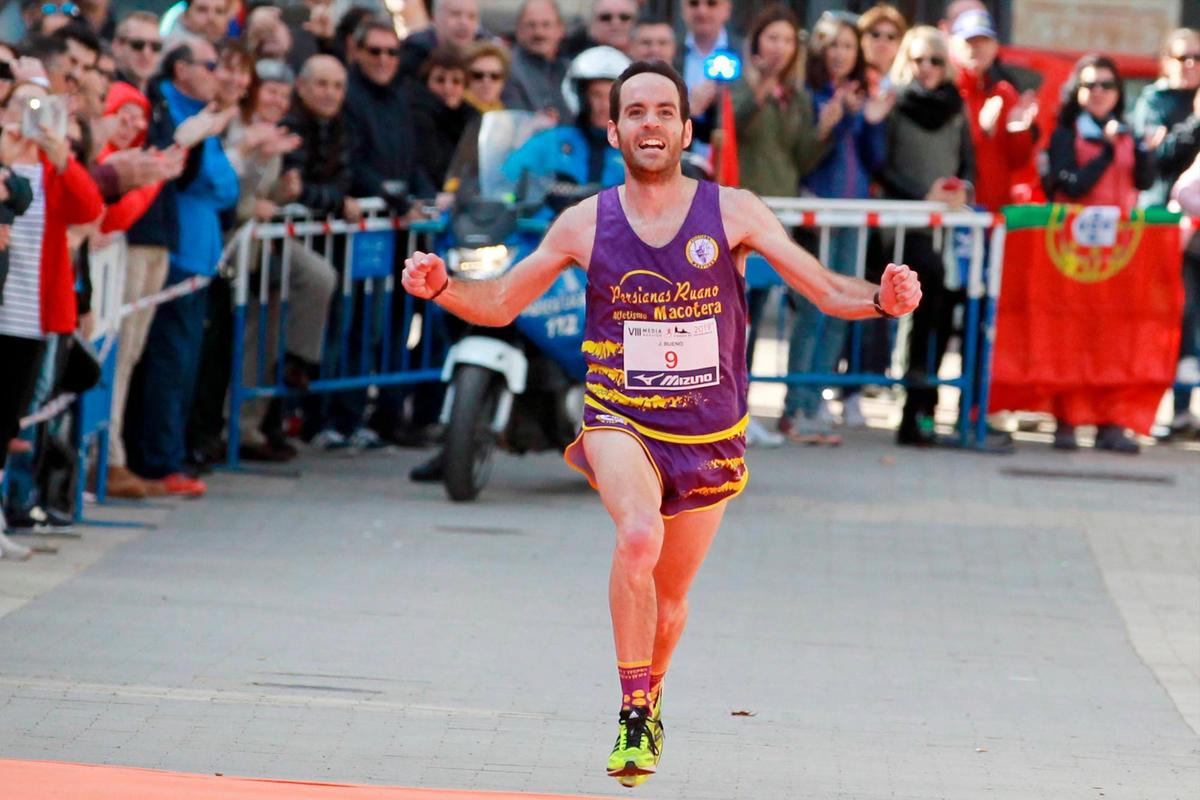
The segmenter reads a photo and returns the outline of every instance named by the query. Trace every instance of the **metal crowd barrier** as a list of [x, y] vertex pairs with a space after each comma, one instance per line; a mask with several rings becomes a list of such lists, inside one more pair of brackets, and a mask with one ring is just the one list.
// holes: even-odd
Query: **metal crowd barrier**
[[[872, 230], [894, 230], [894, 239], [890, 261], [902, 264], [907, 232], [913, 230], [931, 231], [934, 248], [949, 262], [944, 273], [947, 290], [966, 290], [961, 374], [953, 378], [938, 378], [934, 364], [922, 386], [952, 386], [961, 392], [958, 438], [959, 445], [982, 444], [986, 430], [986, 408], [995, 317], [1005, 236], [1003, 215], [971, 210], [953, 210], [944, 204], [918, 201], [858, 200], [771, 197], [763, 199], [785, 226], [818, 229], [818, 260], [828, 265], [832, 229], [849, 228], [856, 230], [856, 258], [854, 274], [861, 279], [866, 275], [868, 238]], [[906, 385], [904, 377], [884, 372], [865, 372], [861, 370], [859, 323], [852, 323], [850, 369], [844, 373], [753, 374], [751, 379], [756, 381], [829, 386]], [[762, 286], [781, 282], [759, 257], [753, 256], [747, 266], [748, 278]], [[953, 245], [956, 233], [964, 238], [968, 253], [964, 286], [953, 253], [945, 254], [946, 245]], [[897, 336], [892, 349], [903, 348], [903, 336]]]
[[[286, 206], [273, 222], [247, 224], [237, 233], [233, 245], [233, 351], [230, 386], [230, 411], [227, 463], [233, 469], [239, 464], [240, 426], [244, 403], [255, 398], [280, 398], [302, 394], [284, 382], [288, 316], [291, 311], [289, 289], [292, 250], [300, 244], [320, 254], [338, 270], [339, 286], [331, 311], [320, 377], [310, 382], [306, 392], [319, 394], [365, 388], [441, 381], [440, 362], [433, 349], [440, 312], [433, 307], [421, 314], [413, 297], [401, 292], [402, 307], [397, 308], [396, 282], [402, 255], [412, 254], [421, 240], [442, 228], [438, 222], [402, 223], [378, 197], [359, 200], [365, 216], [356, 223], [330, 217], [321, 219], [302, 206]], [[249, 310], [257, 310], [257, 346], [253, 355], [245, 351]], [[273, 305], [278, 310], [274, 353], [267, 353], [268, 327]], [[250, 384], [243, 383], [243, 367], [252, 355], [255, 378]], [[351, 339], [358, 334], [358, 359], [351, 359]], [[272, 263], [277, 257], [278, 281], [272, 281]]]

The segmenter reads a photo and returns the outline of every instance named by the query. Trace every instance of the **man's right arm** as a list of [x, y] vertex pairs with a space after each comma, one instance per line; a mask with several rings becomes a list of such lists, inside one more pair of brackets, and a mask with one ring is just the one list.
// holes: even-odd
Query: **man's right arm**
[[497, 327], [509, 325], [525, 307], [545, 293], [562, 270], [574, 262], [586, 269], [595, 232], [596, 200], [590, 198], [564, 212], [553, 224], [536, 250], [498, 278], [479, 281], [454, 280], [449, 277], [442, 259], [434, 254], [415, 253], [407, 260], [402, 279], [405, 290], [419, 298], [432, 298], [454, 316], [473, 324]]

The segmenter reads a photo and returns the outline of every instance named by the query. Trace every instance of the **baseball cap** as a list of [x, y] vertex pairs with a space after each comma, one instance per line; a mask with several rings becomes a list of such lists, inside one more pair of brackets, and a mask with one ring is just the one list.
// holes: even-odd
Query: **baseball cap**
[[952, 35], [957, 38], [968, 39], [981, 36], [985, 36], [994, 39], [998, 38], [992, 17], [987, 11], [979, 10], [969, 10], [959, 15], [955, 20], [952, 27]]

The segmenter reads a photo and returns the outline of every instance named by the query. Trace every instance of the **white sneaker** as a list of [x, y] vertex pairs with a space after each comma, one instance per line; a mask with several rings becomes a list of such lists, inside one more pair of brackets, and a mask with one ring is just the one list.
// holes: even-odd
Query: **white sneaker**
[[327, 451], [343, 449], [350, 445], [346, 438], [336, 430], [332, 428], [326, 428], [317, 433], [310, 441], [311, 446]]
[[862, 429], [868, 427], [861, 406], [861, 396], [858, 392], [847, 397], [843, 402], [843, 411], [842, 413], [844, 426], [849, 429]]
[[827, 426], [831, 428], [839, 424], [839, 419], [833, 412], [828, 400], [821, 400], [814, 418], [817, 423]]
[[11, 540], [3, 531], [0, 525], [0, 558], [18, 561], [26, 561], [32, 556], [32, 550]]
[[1200, 384], [1200, 359], [1194, 356], [1187, 356], [1180, 359], [1178, 363], [1176, 379], [1176, 384], [1193, 385]]
[[782, 446], [786, 438], [781, 434], [770, 431], [751, 416], [748, 422], [745, 432], [747, 447], [776, 448]]
[[370, 450], [383, 448], [387, 445], [378, 434], [373, 430], [364, 426], [360, 426], [351, 435], [347, 441], [350, 446], [359, 449]]

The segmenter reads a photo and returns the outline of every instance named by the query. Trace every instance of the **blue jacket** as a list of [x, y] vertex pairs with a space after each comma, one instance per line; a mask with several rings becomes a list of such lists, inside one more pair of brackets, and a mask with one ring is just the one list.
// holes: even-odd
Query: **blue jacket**
[[[855, 114], [846, 113], [829, 136], [829, 152], [802, 181], [803, 186], [819, 197], [850, 199], [862, 199], [868, 197], [873, 172], [880, 168], [885, 160], [886, 128], [884, 124], [868, 124], [861, 112]], [[819, 89], [813, 89], [814, 119], [819, 119], [822, 108], [833, 99], [834, 86], [829, 85]]]
[[[592, 137], [575, 125], [564, 125], [540, 132], [532, 137], [508, 157], [502, 168], [506, 177], [516, 182], [526, 172], [537, 176], [569, 178], [580, 184], [598, 183], [605, 187], [622, 184], [625, 179], [624, 162], [620, 152], [601, 139], [599, 131]], [[592, 147], [600, 148], [592, 158]]]
[[[202, 160], [195, 176], [189, 183], [178, 185], [177, 200], [179, 227], [178, 246], [170, 252], [170, 265], [189, 273], [211, 276], [215, 273], [223, 245], [220, 212], [235, 205], [239, 195], [239, 181], [217, 137], [210, 137], [199, 145]], [[175, 126], [204, 109], [205, 103], [184, 95], [170, 81], [162, 81], [161, 88]]]

